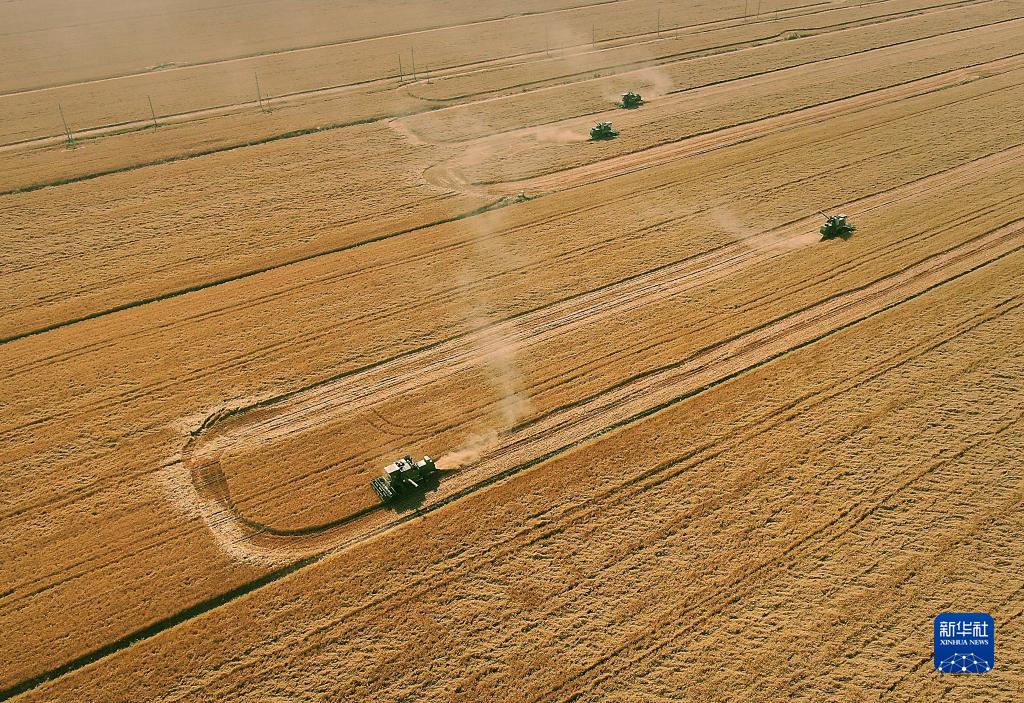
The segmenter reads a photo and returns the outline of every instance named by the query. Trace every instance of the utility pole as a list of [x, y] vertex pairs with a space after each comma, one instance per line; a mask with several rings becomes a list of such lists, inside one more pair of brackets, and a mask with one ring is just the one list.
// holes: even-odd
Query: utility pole
[[411, 47], [412, 74], [414, 82], [417, 78], [417, 75], [415, 62], [415, 58], [414, 47]]
[[258, 73], [254, 71], [257, 93], [259, 107], [261, 111], [265, 111], [262, 99]]
[[399, 77], [399, 81], [400, 83], [404, 82], [404, 73], [402, 65], [402, 61], [400, 53], [398, 55], [398, 62], [400, 74]]
[[63, 111], [62, 106], [59, 102], [58, 107], [64, 128], [67, 141], [67, 145], [70, 147], [74, 146], [74, 140], [70, 129], [67, 123]]
[[592, 24], [592, 48], [596, 47], [596, 24]]
[[147, 95], [148, 102], [151, 109], [151, 113], [153, 125], [154, 128], [158, 127], [158, 124], [151, 96]]
[[658, 38], [661, 38], [661, 9], [659, 8], [657, 12], [657, 34]]

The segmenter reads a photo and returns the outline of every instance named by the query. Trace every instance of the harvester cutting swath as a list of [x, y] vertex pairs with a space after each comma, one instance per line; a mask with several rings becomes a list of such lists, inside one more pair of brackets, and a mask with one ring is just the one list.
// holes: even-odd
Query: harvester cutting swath
[[428, 456], [424, 456], [420, 462], [415, 462], [409, 454], [404, 457], [385, 467], [383, 476], [372, 479], [371, 485], [383, 503], [388, 503], [404, 495], [415, 492], [423, 491], [426, 487], [427, 482], [437, 477], [439, 472], [434, 461]]

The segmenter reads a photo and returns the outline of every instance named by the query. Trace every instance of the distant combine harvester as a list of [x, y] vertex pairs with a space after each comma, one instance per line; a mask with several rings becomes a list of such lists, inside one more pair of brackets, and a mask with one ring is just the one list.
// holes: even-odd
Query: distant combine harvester
[[847, 216], [843, 214], [827, 215], [823, 212], [820, 213], [826, 218], [826, 222], [820, 227], [821, 241], [829, 240], [837, 238], [845, 240], [849, 238], [856, 229], [855, 225], [849, 222]]
[[611, 122], [598, 122], [590, 131], [590, 137], [592, 141], [608, 140], [613, 139], [619, 135], [619, 132], [614, 130]]
[[630, 91], [623, 94], [619, 107], [626, 109], [633, 109], [643, 105], [643, 98], [638, 92]]

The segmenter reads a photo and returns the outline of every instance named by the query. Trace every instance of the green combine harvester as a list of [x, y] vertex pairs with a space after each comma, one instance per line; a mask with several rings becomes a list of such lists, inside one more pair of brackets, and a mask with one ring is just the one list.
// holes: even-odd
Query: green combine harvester
[[427, 481], [436, 476], [439, 472], [434, 461], [428, 456], [424, 456], [421, 461], [415, 462], [409, 454], [384, 468], [384, 476], [373, 478], [370, 484], [383, 503], [387, 503], [402, 495], [423, 490]]
[[592, 141], [607, 140], [613, 139], [619, 135], [619, 132], [615, 131], [614, 130], [611, 122], [598, 122], [590, 131], [590, 136]]
[[849, 222], [847, 216], [842, 214], [832, 215], [821, 214], [826, 217], [826, 221], [820, 228], [821, 240], [823, 241], [838, 238], [845, 240], [849, 238], [856, 229], [855, 225]]
[[623, 94], [620, 107], [626, 109], [633, 109], [643, 105], [643, 100], [640, 94], [633, 91], [630, 91]]

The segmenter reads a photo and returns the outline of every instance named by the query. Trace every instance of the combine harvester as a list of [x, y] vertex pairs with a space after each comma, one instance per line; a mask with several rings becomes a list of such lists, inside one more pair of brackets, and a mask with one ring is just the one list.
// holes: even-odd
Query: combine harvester
[[371, 485], [383, 503], [388, 503], [403, 495], [424, 490], [426, 482], [435, 477], [440, 473], [431, 457], [425, 455], [420, 462], [415, 462], [410, 455], [406, 456], [385, 467], [383, 476], [372, 479]]
[[615, 139], [620, 133], [614, 130], [611, 122], [598, 122], [590, 131], [590, 136], [592, 141]]
[[630, 91], [623, 94], [621, 100], [620, 107], [624, 109], [633, 109], [643, 105], [643, 100], [641, 95], [633, 91]]
[[830, 215], [820, 212], [826, 218], [826, 222], [820, 227], [821, 241], [830, 240], [835, 238], [848, 239], [856, 229], [855, 225], [849, 222], [847, 216], [842, 214]]

